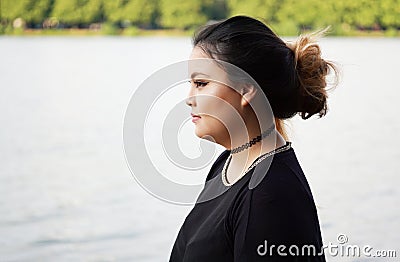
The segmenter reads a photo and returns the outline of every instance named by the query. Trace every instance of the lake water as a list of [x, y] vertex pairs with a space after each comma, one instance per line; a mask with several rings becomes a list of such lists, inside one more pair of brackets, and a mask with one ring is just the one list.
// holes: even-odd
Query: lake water
[[[183, 220], [192, 207], [175, 205], [157, 199], [140, 187], [133, 178], [125, 161], [123, 149], [122, 132], [124, 114], [131, 96], [140, 83], [157, 70], [171, 63], [187, 59], [191, 49], [190, 38], [130, 38], [108, 37], [75, 38], [53, 37], [45, 38], [0, 37], [0, 195], [0, 261], [166, 261]], [[325, 118], [303, 121], [297, 116], [290, 121], [290, 136], [296, 153], [311, 186], [318, 209], [324, 243], [337, 244], [338, 234], [346, 234], [349, 245], [370, 245], [376, 250], [396, 250], [399, 257], [400, 230], [399, 191], [400, 170], [400, 125], [398, 104], [400, 96], [399, 72], [400, 64], [400, 39], [338, 38], [325, 38], [321, 43], [324, 56], [339, 63], [342, 73], [340, 85], [330, 96], [328, 114]], [[328, 256], [329, 261], [378, 261], [374, 258]], [[208, 171], [209, 166], [202, 171], [204, 178]]]

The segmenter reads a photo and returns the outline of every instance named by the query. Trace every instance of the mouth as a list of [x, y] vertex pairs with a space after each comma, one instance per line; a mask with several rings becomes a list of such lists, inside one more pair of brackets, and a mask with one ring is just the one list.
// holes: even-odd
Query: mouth
[[191, 113], [192, 118], [192, 122], [194, 123], [198, 121], [201, 117], [198, 115], [194, 115], [196, 114]]

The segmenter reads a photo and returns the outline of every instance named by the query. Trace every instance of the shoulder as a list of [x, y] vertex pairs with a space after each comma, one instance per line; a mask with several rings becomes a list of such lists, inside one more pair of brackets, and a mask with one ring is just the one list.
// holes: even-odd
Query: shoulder
[[313, 197], [305, 175], [299, 163], [293, 148], [284, 153], [276, 155], [269, 165], [264, 163], [264, 167], [267, 166], [266, 169], [261, 167], [259, 170], [255, 170], [260, 174], [253, 174], [254, 176], [261, 175], [263, 177], [257, 186], [250, 190], [252, 195], [252, 199], [257, 202], [260, 198], [264, 201], [270, 201], [287, 202], [287, 204], [305, 205], [313, 204]]
[[248, 185], [242, 188], [231, 207], [231, 218], [233, 223], [242, 218], [246, 217], [256, 223], [258, 222], [263, 223], [267, 220], [278, 225], [294, 223], [295, 220], [303, 222], [312, 217], [316, 210], [312, 194], [304, 174], [301, 169], [293, 150], [293, 149], [277, 156], [271, 162], [266, 171], [264, 168], [253, 171], [252, 176], [256, 176], [261, 174], [262, 180], [252, 189]]
[[316, 208], [311, 196], [299, 178], [301, 176], [292, 165], [294, 164], [286, 162], [294, 157], [288, 153], [287, 157], [273, 161], [263, 180], [254, 189], [245, 188], [238, 196], [230, 210], [227, 222], [227, 226], [230, 230], [231, 234], [239, 239], [243, 239], [241, 246], [251, 248], [267, 239], [272, 243], [276, 244], [312, 243], [319, 245], [320, 241], [318, 227], [319, 227]]
[[[252, 171], [251, 176], [259, 174], [265, 173], [259, 184], [253, 188], [249, 188], [248, 183], [244, 184], [240, 189], [229, 209], [226, 224], [228, 235], [235, 240], [235, 254], [243, 260], [254, 261], [261, 258], [255, 254], [255, 247], [257, 247], [266, 240], [271, 244], [277, 245], [284, 244], [290, 245], [313, 244], [317, 247], [321, 246], [322, 240], [320, 236], [319, 225], [316, 208], [305, 177], [294, 153], [293, 149], [274, 156], [267, 169], [261, 168]], [[250, 182], [251, 178], [246, 179]]]

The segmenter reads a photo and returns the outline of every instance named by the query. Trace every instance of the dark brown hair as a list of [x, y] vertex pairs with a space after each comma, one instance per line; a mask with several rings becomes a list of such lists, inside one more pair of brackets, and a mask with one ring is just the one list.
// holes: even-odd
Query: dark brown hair
[[315, 40], [326, 31], [300, 36], [294, 43], [286, 43], [279, 37], [264, 23], [256, 19], [246, 16], [235, 16], [230, 18], [202, 26], [195, 33], [192, 40], [194, 46], [198, 46], [212, 58], [224, 61], [232, 64], [247, 72], [258, 84], [266, 95], [274, 114], [278, 129], [287, 139], [282, 120], [290, 118], [298, 113], [304, 120], [317, 113], [320, 117], [324, 116], [328, 110], [327, 103], [326, 77], [332, 69], [337, 77], [337, 71], [333, 63], [323, 60], [320, 49]]

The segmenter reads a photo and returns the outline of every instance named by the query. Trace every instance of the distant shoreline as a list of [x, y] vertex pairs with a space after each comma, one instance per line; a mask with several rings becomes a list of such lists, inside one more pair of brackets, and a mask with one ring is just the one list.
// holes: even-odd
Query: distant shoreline
[[136, 28], [116, 29], [112, 28], [108, 29], [100, 30], [82, 29], [72, 28], [70, 29], [14, 29], [13, 31], [5, 33], [1, 35], [14, 36], [191, 36], [194, 31], [187, 31], [176, 29], [140, 29]]
[[[83, 29], [72, 28], [70, 29], [15, 29], [11, 31], [3, 33], [2, 35], [9, 36], [159, 36], [164, 37], [177, 36], [188, 37], [193, 35], [193, 31], [176, 29], [141, 29], [134, 27], [123, 29], [107, 28], [99, 30]], [[334, 33], [327, 36], [344, 37], [400, 37], [400, 31], [398, 30], [388, 32], [381, 30], [353, 30], [342, 34]], [[279, 34], [278, 30], [278, 34], [282, 36], [296, 36], [292, 35]]]

